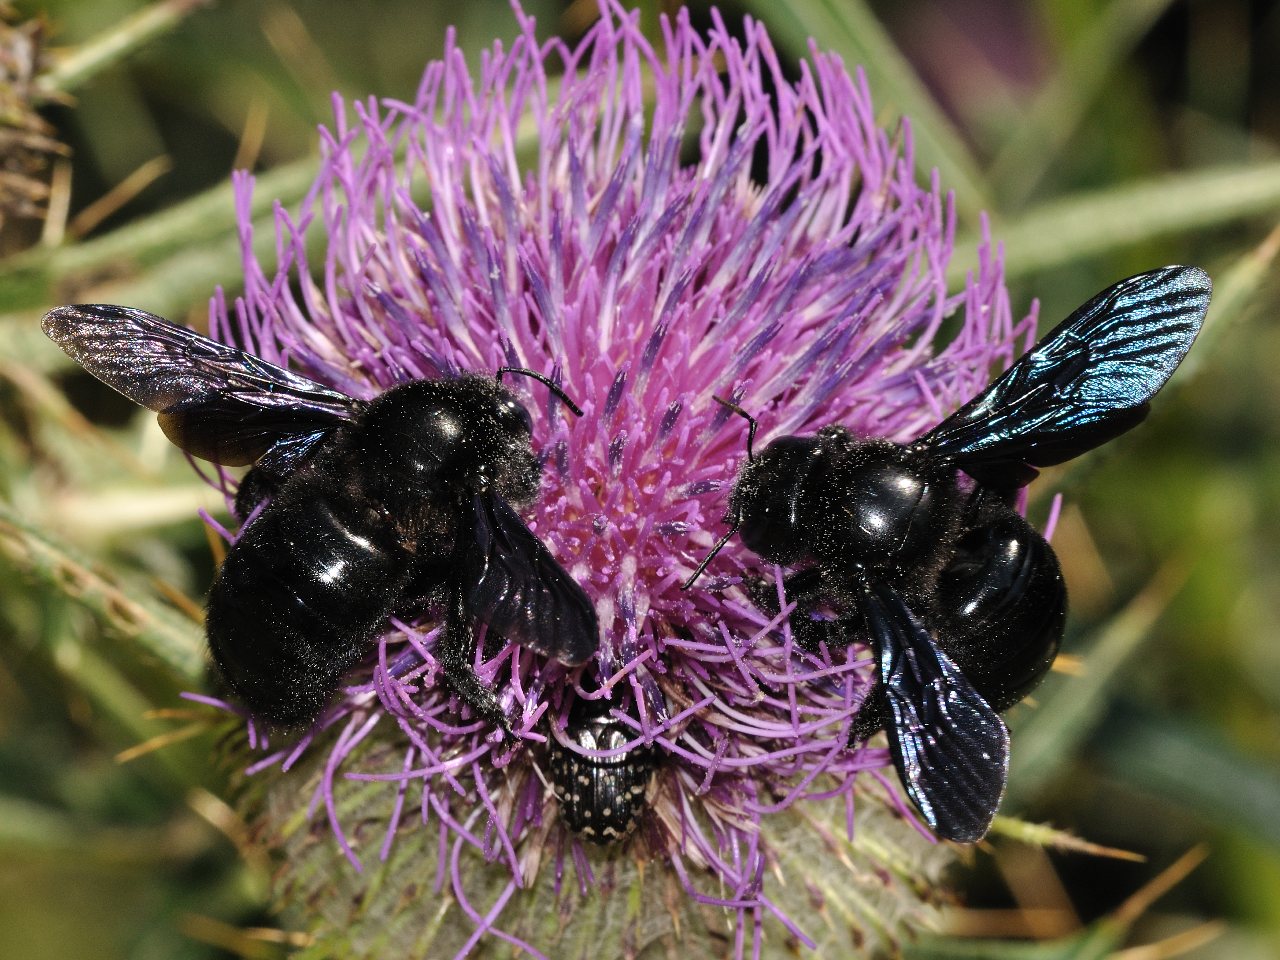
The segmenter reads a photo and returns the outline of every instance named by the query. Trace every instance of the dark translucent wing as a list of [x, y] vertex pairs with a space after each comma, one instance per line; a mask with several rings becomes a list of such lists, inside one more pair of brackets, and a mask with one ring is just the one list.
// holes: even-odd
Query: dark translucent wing
[[1199, 268], [1172, 266], [1135, 276], [1115, 284], [1083, 305], [1012, 366], [986, 390], [921, 438], [920, 442], [983, 482], [1006, 486], [1025, 483], [1036, 474], [1033, 468], [1066, 461], [1125, 432], [1145, 417], [1149, 401], [1167, 381], [1191, 347], [1210, 303], [1211, 281]]
[[460, 573], [467, 606], [474, 616], [508, 639], [572, 666], [582, 664], [596, 652], [600, 636], [594, 607], [581, 587], [570, 577], [511, 507], [496, 495], [486, 494], [474, 497], [474, 540], [463, 547]]
[[889, 718], [887, 725], [892, 758], [908, 794], [940, 838], [972, 843], [986, 835], [998, 807], [1007, 779], [1009, 738], [1003, 721], [934, 642], [926, 628], [892, 589], [878, 583], [862, 596], [863, 610], [876, 650]]
[[192, 455], [229, 466], [253, 463], [281, 439], [325, 432], [354, 415], [360, 401], [144, 311], [119, 306], [98, 304], [59, 307], [47, 314], [42, 323], [45, 333], [87, 371], [128, 398], [156, 412], [167, 437]]
[[196, 457], [229, 466], [244, 466], [255, 462], [282, 440], [325, 435], [346, 418], [322, 413], [311, 407], [303, 407], [297, 397], [288, 400], [280, 393], [270, 395], [224, 393], [219, 395], [185, 403], [178, 408], [159, 413], [157, 419], [165, 435], [176, 445]]

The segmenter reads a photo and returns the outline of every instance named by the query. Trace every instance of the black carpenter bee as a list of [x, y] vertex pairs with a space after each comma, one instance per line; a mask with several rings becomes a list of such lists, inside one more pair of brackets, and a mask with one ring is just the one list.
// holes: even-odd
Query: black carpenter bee
[[1167, 267], [1121, 281], [1084, 304], [980, 394], [912, 444], [857, 439], [842, 426], [828, 426], [813, 436], [780, 436], [754, 457], [755, 421], [737, 406], [725, 404], [749, 420], [748, 455], [731, 495], [728, 532], [688, 581], [688, 588], [735, 531], [746, 547], [775, 565], [809, 564], [784, 582], [799, 642], [870, 640], [878, 663], [878, 680], [855, 721], [852, 740], [887, 727], [892, 758], [908, 794], [934, 830], [944, 838], [970, 843], [985, 836], [1002, 796], [1007, 776], [1008, 732], [998, 713], [1025, 697], [1046, 674], [1062, 642], [1067, 594], [1055, 553], [1012, 507], [1018, 490], [1037, 475], [1037, 468], [1067, 461], [1118, 436], [1145, 419], [1150, 402], [1188, 352], [1210, 303], [1211, 279], [1196, 267]]
[[[609, 757], [585, 756], [568, 748], [553, 736], [549, 738], [548, 763], [552, 786], [560, 803], [561, 817], [568, 828], [583, 839], [603, 845], [621, 841], [635, 829], [647, 806], [647, 793], [658, 760], [654, 747], [639, 745]], [[563, 738], [583, 750], [601, 753], [616, 750], [635, 740], [637, 729], [593, 705], [580, 700], [571, 710]]]
[[[391, 614], [428, 603], [444, 607], [445, 629], [437, 648], [446, 681], [475, 711], [507, 728], [498, 700], [474, 672], [475, 624], [572, 667], [590, 660], [598, 646], [598, 622], [591, 601], [510, 506], [528, 504], [538, 493], [541, 471], [532, 449], [530, 414], [498, 380], [473, 375], [402, 383], [366, 403], [140, 310], [108, 304], [57, 307], [44, 318], [43, 331], [91, 374], [132, 400], [154, 411], [168, 439], [191, 455], [228, 466], [254, 465], [237, 494], [236, 511], [243, 520], [266, 501], [230, 549], [209, 594], [206, 627], [212, 655], [224, 679], [257, 717], [286, 727], [313, 721], [347, 669], [364, 657]], [[533, 371], [503, 368], [540, 379], [576, 413], [581, 413], [553, 383]]]

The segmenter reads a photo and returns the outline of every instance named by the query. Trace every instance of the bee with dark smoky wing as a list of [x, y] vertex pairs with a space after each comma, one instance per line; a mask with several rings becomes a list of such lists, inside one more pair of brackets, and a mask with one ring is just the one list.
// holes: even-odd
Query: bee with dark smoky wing
[[[496, 696], [474, 673], [475, 624], [572, 667], [590, 660], [598, 646], [598, 625], [589, 599], [512, 508], [536, 497], [541, 474], [531, 447], [531, 420], [525, 408], [494, 378], [468, 376], [408, 381], [365, 403], [141, 310], [107, 304], [55, 308], [42, 322], [47, 335], [90, 373], [131, 400], [154, 410], [167, 437], [191, 455], [227, 466], [254, 465], [239, 490], [236, 507], [242, 518], [267, 503], [231, 547], [208, 596], [207, 633], [214, 661], [228, 684], [258, 718], [287, 727], [313, 721], [346, 672], [365, 656], [391, 614], [428, 599], [445, 609], [445, 628], [436, 650], [446, 680], [460, 697], [488, 720], [508, 726]], [[540, 379], [570, 405], [558, 388], [532, 371], [515, 371]]]
[[786, 580], [788, 599], [797, 603], [790, 619], [801, 643], [871, 641], [879, 676], [853, 725], [854, 740], [886, 727], [893, 761], [907, 792], [932, 828], [944, 838], [972, 843], [985, 835], [998, 807], [1007, 778], [1008, 732], [998, 712], [1023, 699], [1047, 673], [1062, 640], [1067, 595], [1056, 557], [1047, 542], [1012, 507], [1018, 490], [1037, 475], [1037, 468], [1067, 461], [1133, 428], [1190, 348], [1208, 308], [1212, 284], [1199, 268], [1167, 267], [1120, 281], [1083, 305], [981, 393], [916, 441], [905, 446], [883, 440], [859, 440], [841, 426], [828, 426], [812, 436], [783, 436], [753, 456], [754, 419], [730, 404], [749, 421], [748, 456], [732, 491], [728, 521], [732, 527], [686, 584], [687, 588], [735, 531], [747, 548], [773, 564], [807, 566]]

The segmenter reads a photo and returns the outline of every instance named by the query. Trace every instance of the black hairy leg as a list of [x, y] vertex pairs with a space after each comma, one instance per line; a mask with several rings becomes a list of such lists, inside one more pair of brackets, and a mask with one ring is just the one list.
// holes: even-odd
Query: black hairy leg
[[462, 589], [454, 587], [447, 611], [445, 627], [437, 648], [437, 658], [443, 669], [443, 677], [455, 694], [479, 715], [500, 727], [509, 736], [514, 736], [514, 731], [494, 692], [480, 680], [473, 667], [477, 644], [472, 616], [467, 612]]

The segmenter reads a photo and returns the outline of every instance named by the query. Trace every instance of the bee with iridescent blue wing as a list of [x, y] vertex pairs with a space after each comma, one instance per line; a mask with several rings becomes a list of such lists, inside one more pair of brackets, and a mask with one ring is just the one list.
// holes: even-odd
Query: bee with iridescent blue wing
[[[1167, 267], [1122, 280], [1084, 304], [976, 397], [910, 445], [857, 438], [841, 426], [825, 427], [813, 436], [780, 436], [754, 455], [755, 420], [734, 404], [726, 405], [749, 420], [748, 455], [731, 494], [727, 533], [687, 581], [688, 588], [735, 532], [746, 547], [770, 563], [803, 568], [786, 579], [787, 599], [797, 604], [789, 620], [801, 644], [870, 642], [877, 662], [877, 679], [852, 727], [851, 741], [886, 728], [893, 761], [908, 794], [933, 829], [943, 838], [972, 843], [987, 834], [1007, 779], [1009, 736], [999, 712], [1024, 698], [1043, 678], [1057, 655], [1066, 619], [1066, 589], [1050, 545], [1012, 508], [1018, 492], [1043, 467], [1067, 461], [1124, 433], [1145, 418], [1152, 399], [1191, 348], [1209, 305], [1211, 282], [1197, 267]], [[757, 591], [756, 600], [769, 606], [767, 591]]]

